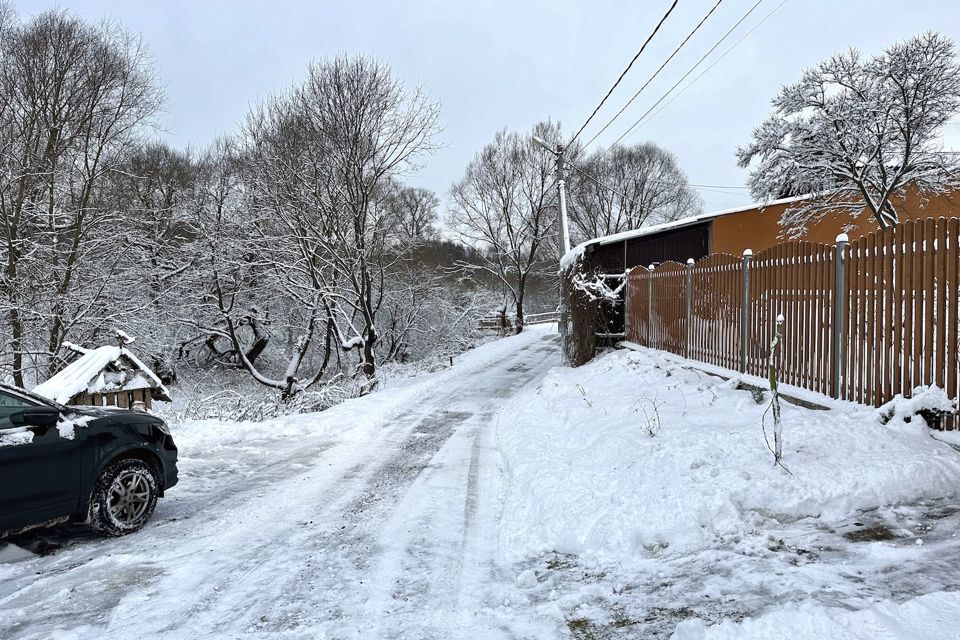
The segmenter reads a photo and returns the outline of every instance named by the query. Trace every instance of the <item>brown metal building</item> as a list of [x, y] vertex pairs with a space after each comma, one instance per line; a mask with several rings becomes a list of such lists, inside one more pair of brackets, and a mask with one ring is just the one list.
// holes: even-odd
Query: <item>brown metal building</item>
[[[780, 221], [784, 212], [803, 198], [789, 198], [764, 204], [699, 215], [663, 225], [642, 228], [588, 241], [581, 245], [587, 264], [609, 274], [620, 273], [634, 266], [646, 266], [668, 261], [685, 262], [690, 258], [697, 260], [711, 253], [724, 253], [740, 256], [746, 248], [757, 252], [787, 239]], [[855, 217], [845, 212], [837, 212], [809, 226], [803, 240], [832, 244], [839, 233], [847, 233], [851, 240], [877, 229], [876, 220], [867, 212]], [[941, 196], [929, 196], [922, 200], [914, 190], [894, 202], [901, 221], [923, 218], [960, 216], [960, 191]]]
[[[730, 254], [740, 257], [747, 248], [756, 253], [788, 239], [780, 222], [784, 211], [800, 202], [803, 198], [789, 198], [764, 204], [704, 214], [661, 225], [624, 232], [588, 241], [578, 247], [583, 253], [587, 270], [597, 269], [608, 275], [620, 275], [632, 267], [654, 265], [669, 261], [684, 263], [689, 259], [699, 260], [710, 254]], [[816, 243], [833, 244], [840, 233], [846, 233], [851, 240], [877, 229], [876, 220], [867, 211], [855, 217], [848, 212], [836, 212], [809, 226], [803, 239]], [[901, 221], [923, 218], [960, 216], [960, 191], [941, 196], [929, 196], [922, 200], [915, 191], [910, 191], [906, 197], [893, 200]], [[619, 305], [608, 313], [601, 322], [600, 332], [611, 336], [622, 335], [624, 328], [623, 305]]]

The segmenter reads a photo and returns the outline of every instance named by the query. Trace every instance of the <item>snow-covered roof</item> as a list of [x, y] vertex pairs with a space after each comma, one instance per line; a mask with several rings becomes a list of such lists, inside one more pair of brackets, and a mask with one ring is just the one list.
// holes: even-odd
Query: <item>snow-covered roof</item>
[[713, 212], [704, 213], [657, 225], [649, 226], [591, 239], [579, 244], [564, 255], [561, 260], [561, 268], [564, 269], [570, 266], [578, 256], [582, 255], [586, 247], [592, 245], [600, 246], [614, 243], [693, 225], [708, 220], [727, 215], [765, 208], [771, 206], [790, 203], [808, 199], [810, 195], [803, 195], [760, 203], [756, 203], [746, 206]]
[[[129, 350], [120, 346], [105, 345], [87, 352], [48, 380], [36, 386], [33, 392], [62, 404], [66, 404], [77, 395], [84, 392], [96, 393], [100, 392], [149, 387], [157, 390], [161, 396], [169, 398], [169, 393], [155, 374]], [[140, 375], [136, 375], [128, 381], [108, 380], [109, 374], [105, 370], [111, 363], [115, 363], [125, 358], [136, 367]]]

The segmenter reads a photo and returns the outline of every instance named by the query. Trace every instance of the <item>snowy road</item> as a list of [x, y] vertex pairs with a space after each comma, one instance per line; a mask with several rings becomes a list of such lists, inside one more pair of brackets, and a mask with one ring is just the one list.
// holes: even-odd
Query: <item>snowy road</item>
[[[142, 533], [116, 540], [99, 540], [74, 527], [22, 537], [16, 543], [40, 549], [52, 536], [52, 554], [0, 565], [0, 638], [246, 637], [252, 634], [288, 638], [400, 638], [495, 637], [507, 634], [485, 613], [497, 585], [506, 586], [515, 578], [496, 569], [499, 474], [492, 417], [502, 402], [541, 378], [559, 359], [557, 334], [541, 329], [485, 347], [486, 352], [395, 393], [382, 392], [317, 415], [291, 418], [225, 445], [185, 447], [179, 484], [160, 505], [154, 520]], [[356, 426], [329, 423], [357, 420]]]

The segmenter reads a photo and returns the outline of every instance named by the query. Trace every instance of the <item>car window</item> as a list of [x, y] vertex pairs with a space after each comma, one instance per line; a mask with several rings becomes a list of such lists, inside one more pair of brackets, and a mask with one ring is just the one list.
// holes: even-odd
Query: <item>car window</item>
[[13, 427], [9, 419], [10, 415], [23, 409], [38, 405], [34, 402], [16, 395], [0, 390], [0, 429], [7, 429]]

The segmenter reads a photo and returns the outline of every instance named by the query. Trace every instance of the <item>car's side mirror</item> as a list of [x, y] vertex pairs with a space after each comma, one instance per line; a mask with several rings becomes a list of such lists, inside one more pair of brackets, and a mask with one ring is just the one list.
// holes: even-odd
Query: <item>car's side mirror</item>
[[38, 406], [36, 407], [30, 407], [18, 412], [13, 413], [9, 417], [10, 422], [15, 426], [22, 427], [28, 427], [32, 426], [41, 427], [50, 427], [54, 426], [58, 423], [60, 414], [56, 408], [47, 406]]

